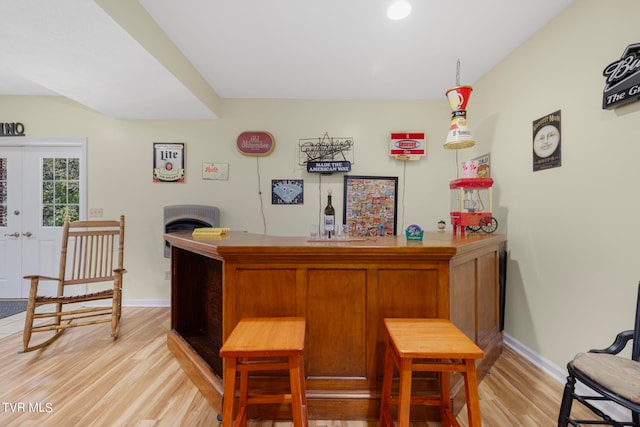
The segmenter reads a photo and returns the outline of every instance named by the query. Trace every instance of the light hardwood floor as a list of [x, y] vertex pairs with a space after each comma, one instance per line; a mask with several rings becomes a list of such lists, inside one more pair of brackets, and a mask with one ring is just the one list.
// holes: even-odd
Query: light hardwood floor
[[[115, 341], [111, 341], [109, 325], [69, 329], [60, 339], [46, 349], [24, 354], [17, 353], [21, 346], [21, 327], [0, 340], [0, 426], [142, 426], [218, 426], [217, 414], [186, 376], [166, 346], [166, 334], [169, 328], [169, 308], [130, 308], [124, 307], [120, 337]], [[555, 426], [563, 386], [545, 374], [506, 346], [503, 354], [479, 386], [483, 427], [532, 427]], [[372, 427], [378, 425], [376, 421], [313, 420], [310, 427]], [[254, 421], [249, 423], [251, 427], [291, 427], [291, 422]], [[0, 320], [0, 331], [7, 333], [9, 324], [19, 325], [20, 316]], [[467, 427], [466, 408], [458, 414], [461, 425]], [[412, 427], [424, 426], [435, 427], [440, 423], [412, 423]]]

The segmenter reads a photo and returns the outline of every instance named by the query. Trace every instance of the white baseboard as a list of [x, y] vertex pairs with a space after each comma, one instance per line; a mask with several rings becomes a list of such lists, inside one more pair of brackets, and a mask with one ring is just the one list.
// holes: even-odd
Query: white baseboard
[[[125, 299], [121, 302], [123, 307], [170, 307], [170, 300], [159, 300], [129, 299]], [[98, 301], [88, 302], [84, 305], [91, 306], [111, 306], [110, 300], [103, 300], [102, 301]]]
[[[505, 333], [504, 336], [504, 343], [544, 372], [559, 382], [564, 385], [568, 374], [566, 368], [562, 368], [545, 358], [541, 356], [517, 340]], [[630, 412], [618, 405], [608, 402], [599, 402], [593, 406], [596, 406], [615, 419], [625, 421], [631, 421]], [[580, 394], [592, 394], [593, 392], [589, 393], [589, 388], [580, 383], [576, 383], [576, 391]], [[563, 395], [558, 395], [558, 403], [559, 405]]]
[[122, 305], [126, 307], [170, 307], [170, 300], [123, 300]]
[[559, 382], [565, 385], [567, 374], [566, 368], [562, 368], [545, 358], [536, 353], [526, 346], [509, 335], [505, 333], [504, 336], [504, 343], [530, 362]]

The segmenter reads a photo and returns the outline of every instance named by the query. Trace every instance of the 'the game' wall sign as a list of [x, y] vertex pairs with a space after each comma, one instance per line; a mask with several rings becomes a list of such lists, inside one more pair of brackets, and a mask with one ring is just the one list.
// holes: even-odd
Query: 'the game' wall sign
[[270, 154], [275, 147], [275, 139], [271, 133], [263, 131], [248, 131], [240, 134], [237, 139], [237, 145], [238, 149], [242, 154], [252, 156], [266, 156]]
[[603, 74], [606, 78], [606, 83], [603, 94], [603, 109], [609, 109], [616, 108], [630, 102], [640, 99], [640, 43], [628, 45], [620, 59], [610, 64], [604, 69]]

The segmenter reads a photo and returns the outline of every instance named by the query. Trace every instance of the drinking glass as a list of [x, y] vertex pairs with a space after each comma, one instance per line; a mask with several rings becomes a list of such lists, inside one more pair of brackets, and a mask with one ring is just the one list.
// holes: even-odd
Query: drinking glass
[[312, 225], [310, 225], [309, 230], [310, 239], [318, 239], [319, 233], [319, 226], [316, 224]]

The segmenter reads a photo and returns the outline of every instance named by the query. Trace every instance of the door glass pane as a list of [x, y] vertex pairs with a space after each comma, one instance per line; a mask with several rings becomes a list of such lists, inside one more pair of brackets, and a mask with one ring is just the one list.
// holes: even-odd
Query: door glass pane
[[61, 159], [57, 158], [54, 163], [55, 167], [55, 178], [53, 179], [60, 180], [66, 180], [67, 178], [67, 159]]
[[45, 205], [53, 205], [54, 201], [54, 192], [53, 181], [43, 181], [42, 184], [42, 200]]
[[63, 226], [65, 216], [69, 216], [70, 221], [75, 221], [79, 219], [80, 206], [79, 187], [79, 158], [44, 158], [42, 162], [42, 226], [46, 227]]
[[70, 180], [74, 180], [78, 181], [80, 178], [80, 168], [79, 159], [77, 158], [70, 158], [72, 159], [68, 159], [68, 179]]
[[0, 227], [7, 227], [7, 158], [0, 158]]
[[42, 170], [42, 174], [43, 180], [53, 180], [53, 173], [54, 159], [50, 158], [44, 158], [43, 161]]
[[53, 227], [55, 226], [54, 213], [54, 208], [52, 204], [51, 205], [47, 205], [43, 206], [42, 217], [42, 226], [45, 227]]

